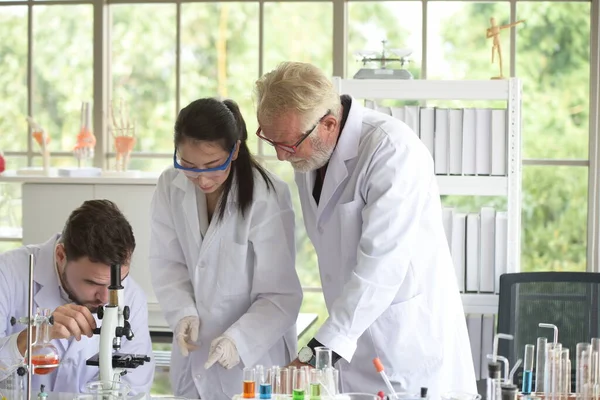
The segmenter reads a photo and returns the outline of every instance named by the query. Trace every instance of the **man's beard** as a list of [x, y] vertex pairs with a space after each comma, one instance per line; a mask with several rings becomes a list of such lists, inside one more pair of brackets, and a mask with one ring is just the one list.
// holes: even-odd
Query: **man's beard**
[[304, 173], [319, 169], [327, 164], [335, 148], [335, 144], [330, 146], [327, 145], [317, 136], [310, 137], [313, 150], [313, 153], [309, 159], [305, 159], [290, 157], [288, 160], [296, 172]]
[[66, 265], [61, 274], [61, 279], [63, 288], [69, 297], [75, 304], [83, 306], [89, 309], [92, 314], [96, 314], [99, 307], [94, 305], [86, 304], [79, 299], [77, 297], [74, 293], [68, 282], [66, 271]]

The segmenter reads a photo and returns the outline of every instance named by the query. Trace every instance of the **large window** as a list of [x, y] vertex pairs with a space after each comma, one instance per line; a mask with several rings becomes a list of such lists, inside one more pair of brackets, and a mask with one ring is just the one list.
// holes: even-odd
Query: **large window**
[[[173, 125], [178, 111], [193, 100], [207, 95], [237, 100], [248, 125], [250, 147], [264, 165], [290, 184], [296, 212], [297, 268], [306, 293], [302, 311], [319, 313], [321, 323], [326, 318], [315, 252], [305, 232], [291, 165], [278, 161], [272, 148], [258, 141], [254, 134], [257, 126], [252, 92], [255, 80], [284, 60], [310, 61], [330, 74], [351, 77], [364, 66], [360, 59], [366, 52], [381, 51], [383, 40], [387, 49], [411, 49], [410, 62], [407, 67], [416, 79], [488, 79], [499, 74], [498, 65], [491, 62], [491, 41], [484, 36], [493, 16], [499, 25], [525, 18], [514, 30], [503, 29], [501, 37], [504, 76], [519, 76], [523, 82], [523, 158], [522, 269], [526, 271], [594, 269], [586, 262], [588, 224], [600, 224], [587, 216], [588, 194], [588, 146], [599, 132], [590, 132], [590, 70], [599, 68], [598, 61], [590, 59], [590, 33], [598, 33], [598, 26], [591, 26], [592, 1], [437, 1], [433, 0], [367, 1], [314, 0], [310, 1], [172, 1], [114, 0], [105, 8], [103, 0], [43, 1], [11, 0], [5, 4], [0, 0], [0, 151], [4, 151], [9, 169], [40, 165], [37, 144], [28, 137], [26, 115], [32, 115], [50, 134], [54, 165], [76, 165], [71, 154], [79, 128], [81, 103], [100, 99], [115, 105], [124, 104], [136, 128], [136, 143], [130, 168], [158, 172], [169, 165], [173, 150]], [[0, 252], [20, 245], [20, 185], [0, 183]], [[102, 153], [105, 166], [114, 166], [113, 141], [108, 132], [94, 132], [99, 140], [95, 150]], [[448, 204], [473, 208], [486, 204], [505, 207], [504, 199], [445, 198]], [[94, 76], [103, 76], [104, 94], [94, 93]], [[106, 59], [94, 63], [99, 44], [106, 49]], [[301, 340], [302, 344], [313, 335], [316, 325]], [[102, 14], [106, 26], [93, 20]], [[347, 42], [345, 49], [333, 44]], [[96, 75], [98, 66], [106, 68]]]

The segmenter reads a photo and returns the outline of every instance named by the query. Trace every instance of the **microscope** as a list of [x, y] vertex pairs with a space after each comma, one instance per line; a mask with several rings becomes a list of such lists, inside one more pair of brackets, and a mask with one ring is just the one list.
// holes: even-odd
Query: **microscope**
[[86, 361], [86, 365], [100, 367], [99, 381], [103, 383], [104, 389], [110, 390], [120, 382], [120, 377], [126, 374], [128, 369], [134, 369], [151, 360], [147, 355], [125, 354], [119, 353], [123, 335], [128, 340], [132, 340], [134, 335], [129, 322], [130, 308], [123, 305], [124, 288], [121, 281], [121, 264], [112, 264], [111, 269], [111, 282], [109, 288], [109, 301], [107, 305], [99, 308], [97, 312], [98, 318], [102, 320], [102, 325], [94, 330], [94, 334], [100, 334], [100, 347], [98, 353]]

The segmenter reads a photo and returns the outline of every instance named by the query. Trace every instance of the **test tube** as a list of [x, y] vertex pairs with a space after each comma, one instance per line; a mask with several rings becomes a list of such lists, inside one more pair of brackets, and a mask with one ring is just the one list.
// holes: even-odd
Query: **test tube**
[[308, 379], [305, 370], [301, 368], [302, 369], [295, 369], [293, 375], [293, 382], [292, 386], [293, 390], [293, 400], [305, 400], [305, 395], [307, 391]]
[[258, 364], [254, 366], [255, 382], [257, 382], [259, 384], [263, 382], [265, 378], [265, 371], [263, 366], [259, 364]]
[[322, 370], [316, 369], [312, 369], [310, 372], [310, 400], [321, 400], [321, 390]]
[[534, 360], [534, 354], [535, 346], [531, 344], [527, 344], [525, 347], [524, 357], [523, 372], [522, 394], [530, 394], [532, 390], [532, 383]]
[[536, 362], [536, 366], [535, 389], [536, 393], [544, 393], [545, 391], [544, 383], [545, 361], [545, 355], [547, 343], [547, 337], [537, 337]]
[[249, 368], [247, 367], [243, 369], [243, 398], [251, 399], [255, 398], [255, 372], [254, 368]]
[[282, 394], [281, 388], [280, 371], [281, 369], [277, 366], [273, 366], [270, 371], [271, 371], [271, 375], [272, 391], [273, 394]]
[[273, 376], [273, 369], [266, 369], [266, 373], [262, 374], [261, 378], [258, 380], [259, 384], [259, 399], [271, 399], [272, 395], [273, 383], [274, 374]]
[[592, 352], [598, 352], [599, 356], [599, 363], [595, 371], [595, 375], [592, 375], [591, 378], [594, 383], [600, 383], [600, 338], [592, 338], [591, 341]]
[[278, 382], [279, 390], [278, 394], [282, 394], [287, 395], [292, 394], [291, 381], [291, 369], [289, 368], [281, 368], [278, 376], [279, 384]]
[[581, 342], [576, 345], [576, 394], [578, 398], [583, 398], [585, 386], [589, 379], [591, 359], [591, 350], [592, 348], [590, 343]]
[[562, 343], [548, 343], [546, 347], [546, 360], [544, 376], [545, 378], [545, 393], [548, 395], [553, 395], [557, 393], [560, 380], [560, 359], [562, 348]]
[[570, 395], [571, 391], [571, 366], [569, 349], [562, 349], [561, 358], [561, 371], [562, 375], [561, 380], [561, 389], [560, 393], [564, 395]]

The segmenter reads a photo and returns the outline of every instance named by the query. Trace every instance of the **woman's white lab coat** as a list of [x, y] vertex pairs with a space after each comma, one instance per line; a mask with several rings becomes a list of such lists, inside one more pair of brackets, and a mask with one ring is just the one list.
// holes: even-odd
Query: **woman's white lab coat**
[[[201, 323], [199, 334], [200, 348], [184, 359], [175, 343], [172, 350], [171, 381], [175, 393], [194, 399], [198, 393], [202, 399], [229, 399], [242, 392], [242, 370], [244, 366], [265, 365], [285, 365], [297, 355], [297, 343], [295, 324], [302, 300], [302, 291], [295, 269], [295, 245], [294, 216], [289, 189], [283, 181], [271, 175], [275, 188], [268, 190], [262, 177], [256, 170], [254, 174], [255, 189], [253, 202], [243, 218], [237, 207], [237, 196], [235, 180], [229, 195], [223, 220], [218, 222], [216, 211], [203, 239], [201, 234], [195, 186], [183, 174], [172, 168], [161, 174], [153, 199], [151, 210], [151, 228], [150, 265], [154, 289], [169, 326], [174, 330], [178, 321], [185, 316], [199, 316]], [[212, 339], [225, 334], [234, 340], [242, 362], [231, 370], [225, 370], [218, 362], [206, 371], [204, 367]]]
[[434, 398], [447, 391], [456, 390], [476, 393], [475, 377], [464, 313], [451, 257], [442, 222], [442, 208], [431, 155], [415, 133], [401, 121], [361, 106], [354, 99], [341, 136], [329, 163], [318, 207], [312, 195], [316, 173], [297, 173], [296, 177], [307, 231], [317, 251], [322, 283], [329, 316], [316, 335], [316, 339], [345, 358], [339, 363], [344, 391], [373, 393], [386, 389], [382, 380], [373, 367], [372, 358], [379, 357], [396, 389], [419, 393], [420, 387], [427, 387]]
[[[39, 307], [52, 310], [67, 303], [61, 296], [54, 255], [56, 243], [60, 235], [55, 235], [44, 244], [26, 246], [0, 255], [0, 365], [7, 360], [18, 358], [20, 354], [16, 345], [17, 336], [26, 327], [22, 325], [11, 326], [9, 318], [27, 316], [29, 279], [28, 274], [29, 254], [34, 254], [34, 301], [33, 310]], [[79, 342], [73, 338], [52, 341], [59, 353], [60, 365], [55, 371], [47, 375], [32, 375], [32, 385], [37, 391], [43, 383], [46, 387], [46, 391], [72, 393], [86, 393], [86, 383], [98, 380], [99, 368], [86, 365], [86, 360], [98, 353], [100, 335], [95, 335], [91, 338], [83, 336]], [[132, 370], [122, 377], [122, 381], [130, 385], [134, 393], [149, 393], [152, 385], [155, 365], [153, 359], [151, 342], [148, 327], [147, 299], [143, 291], [133, 280], [131, 276], [123, 280], [125, 304], [131, 309], [130, 323], [135, 336], [131, 341], [122, 339], [120, 352], [130, 354], [142, 354], [150, 356], [152, 361]], [[103, 324], [94, 316], [99, 327]]]

